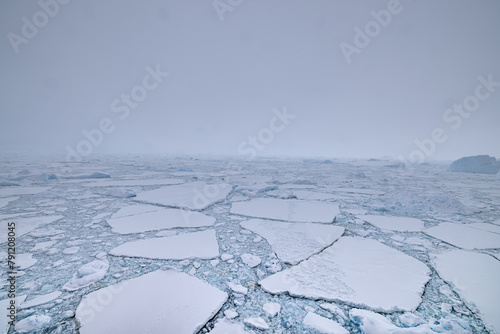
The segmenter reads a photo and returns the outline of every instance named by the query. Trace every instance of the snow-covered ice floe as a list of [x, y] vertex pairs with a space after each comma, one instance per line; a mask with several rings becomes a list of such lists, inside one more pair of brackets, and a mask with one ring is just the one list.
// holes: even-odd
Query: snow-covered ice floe
[[84, 297], [76, 310], [76, 319], [80, 325], [80, 334], [111, 333], [140, 333], [161, 334], [165, 333], [188, 334], [196, 333], [217, 313], [228, 298], [226, 293], [192, 276], [173, 270], [158, 270], [141, 276], [118, 283], [93, 292]]
[[180, 234], [172, 236], [148, 239], [133, 241], [125, 243], [111, 250], [109, 254], [117, 256], [140, 257], [156, 259], [170, 259], [174, 260], [193, 259], [197, 258], [202, 259], [212, 259], [219, 256], [219, 248], [214, 230], [208, 230], [196, 232]]
[[338, 203], [313, 201], [294, 200], [290, 200], [270, 198], [258, 198], [248, 201], [232, 203], [231, 213], [245, 216], [295, 222], [312, 222], [331, 223], [340, 212]]
[[327, 334], [349, 334], [349, 332], [338, 323], [330, 319], [321, 316], [311, 312], [309, 312], [306, 316], [303, 321], [303, 326], [308, 329], [315, 331], [316, 333]]
[[500, 261], [489, 255], [469, 251], [459, 250], [452, 250], [432, 256], [432, 262], [440, 276], [450, 284], [453, 288], [469, 305], [473, 310], [478, 311], [478, 313], [485, 323], [487, 328], [494, 332], [500, 333], [500, 318], [499, 314], [500, 306], [500, 286], [499, 282], [500, 274]]
[[113, 231], [122, 234], [136, 233], [154, 230], [166, 229], [180, 227], [187, 227], [185, 228], [212, 226], [215, 222], [215, 218], [211, 217], [199, 212], [194, 212], [181, 209], [173, 209], [160, 207], [152, 205], [139, 204], [123, 207], [105, 221], [111, 226]]
[[11, 186], [11, 187], [0, 188], [0, 196], [24, 195], [29, 195], [38, 194], [47, 190], [51, 188], [49, 187], [22, 187], [14, 186], [16, 187]]
[[492, 224], [484, 223], [463, 224], [449, 223], [442, 223], [437, 226], [428, 229], [424, 232], [431, 236], [461, 248], [468, 249], [479, 249], [500, 248], [500, 227]]
[[91, 262], [84, 265], [75, 272], [70, 280], [63, 287], [64, 290], [72, 291], [77, 290], [90, 285], [97, 281], [101, 280], [105, 275], [109, 268], [109, 262], [106, 260], [95, 260]]
[[[21, 218], [15, 219], [16, 236], [19, 237], [39, 227], [56, 221], [64, 217], [62, 216], [40, 216], [42, 217]], [[0, 243], [7, 241], [8, 230], [8, 226], [6, 222], [0, 224]]]
[[295, 266], [270, 276], [259, 282], [264, 290], [274, 294], [288, 293], [295, 296], [332, 301], [341, 301], [356, 306], [360, 306], [383, 312], [404, 311], [415, 310], [420, 303], [425, 284], [430, 279], [430, 270], [426, 265], [416, 259], [371, 239], [365, 239], [354, 237], [342, 237], [330, 247]]
[[242, 227], [260, 235], [267, 240], [278, 257], [284, 262], [294, 265], [329, 246], [341, 236], [344, 232], [344, 228], [328, 224], [306, 223], [288, 223], [277, 221], [254, 219], [239, 223]]
[[387, 216], [367, 215], [358, 215], [357, 217], [362, 220], [367, 222], [381, 229], [404, 232], [409, 231], [420, 231], [424, 229], [424, 222], [420, 220], [415, 218], [405, 217]]
[[172, 179], [155, 179], [143, 180], [139, 179], [125, 180], [119, 180], [99, 181], [90, 183], [86, 183], [85, 186], [92, 187], [108, 187], [131, 186], [141, 186], [164, 185], [174, 185], [183, 183], [184, 180], [171, 178]]
[[184, 208], [195, 210], [201, 210], [212, 204], [225, 199], [232, 189], [232, 186], [224, 183], [210, 184], [200, 181], [176, 185], [168, 186], [153, 190], [141, 192], [136, 196], [135, 200], [168, 206]]

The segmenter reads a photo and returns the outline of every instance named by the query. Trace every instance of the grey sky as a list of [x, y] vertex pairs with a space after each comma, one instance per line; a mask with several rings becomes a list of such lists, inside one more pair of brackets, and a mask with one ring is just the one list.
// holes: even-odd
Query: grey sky
[[[98, 129], [101, 119], [111, 119], [114, 129], [91, 147], [93, 153], [213, 153], [239, 155], [238, 146], [247, 151], [253, 146], [243, 141], [269, 127], [277, 108], [296, 116], [273, 133], [273, 138], [264, 144], [260, 155], [302, 155], [332, 157], [358, 157], [401, 156], [407, 159], [418, 149], [426, 159], [454, 159], [464, 155], [485, 154], [500, 156], [500, 86], [479, 87], [480, 98], [474, 97], [481, 82], [478, 77], [500, 83], [500, 1], [418, 1], [401, 0], [399, 6], [393, 1], [319, 1], [277, 0], [273, 1], [219, 0], [231, 9], [219, 14], [211, 1], [175, 0], [115, 1], [73, 0], [59, 7], [43, 26], [43, 14], [37, 15], [41, 25], [36, 35], [13, 48], [10, 32], [23, 38], [23, 16], [33, 23], [33, 15], [43, 10], [37, 1], [1, 1], [0, 6], [0, 63], [1, 77], [0, 152], [25, 151], [67, 153], [67, 146], [76, 151], [79, 142], [86, 139], [81, 130]], [[123, 120], [111, 108], [113, 101], [132, 91], [158, 64], [161, 71], [170, 73], [157, 86], [153, 78], [145, 80], [152, 90]], [[388, 24], [373, 23], [369, 44], [351, 55], [349, 64], [340, 47], [342, 42], [355, 46], [355, 26], [365, 31], [365, 25], [375, 19], [371, 11], [386, 10], [396, 8]], [[467, 118], [454, 111], [445, 111], [468, 98], [469, 103], [480, 102]], [[435, 128], [442, 129], [439, 142], [430, 139]], [[420, 150], [414, 140], [424, 141], [428, 145]]]

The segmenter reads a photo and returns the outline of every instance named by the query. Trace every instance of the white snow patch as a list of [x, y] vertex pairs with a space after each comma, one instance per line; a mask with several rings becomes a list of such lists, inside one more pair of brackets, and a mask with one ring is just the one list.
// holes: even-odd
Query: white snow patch
[[91, 333], [164, 333], [189, 334], [198, 332], [220, 309], [228, 298], [227, 294], [208, 284], [196, 278], [174, 270], [159, 270], [95, 291], [85, 296], [76, 311], [76, 319], [81, 324], [80, 333], [84, 334]]
[[343, 237], [330, 247], [295, 266], [265, 278], [260, 283], [264, 290], [274, 294], [288, 292], [294, 296], [333, 301], [339, 300], [352, 305], [360, 305], [379, 311], [389, 312], [398, 311], [410, 311], [416, 309], [420, 303], [425, 284], [430, 279], [430, 270], [425, 264], [405, 254], [371, 239], [363, 239], [355, 237]]
[[260, 235], [265, 238], [279, 258], [286, 263], [294, 265], [329, 246], [339, 238], [344, 232], [344, 228], [339, 226], [310, 223], [289, 223], [267, 220], [254, 219], [239, 223], [242, 227]]
[[63, 287], [64, 290], [73, 291], [77, 290], [90, 285], [95, 282], [98, 281], [104, 277], [109, 268], [109, 262], [106, 260], [95, 260], [84, 265], [75, 272], [72, 277]]
[[497, 278], [500, 277], [500, 262], [489, 255], [460, 250], [452, 250], [435, 256], [431, 258], [433, 264], [442, 279], [448, 282], [459, 295], [468, 303], [471, 308], [479, 310], [479, 315], [492, 331], [500, 332], [500, 319], [498, 311], [500, 308], [500, 286]]
[[330, 319], [321, 316], [311, 312], [309, 312], [306, 316], [303, 321], [303, 326], [308, 329], [312, 329], [318, 333], [325, 334], [349, 334], [349, 332], [336, 322]]
[[307, 201], [297, 200], [289, 200], [270, 198], [257, 198], [249, 201], [232, 203], [231, 213], [247, 216], [261, 218], [265, 218], [285, 221], [308, 222], [314, 222], [331, 223], [340, 212], [338, 203], [328, 202]]
[[420, 220], [415, 218], [405, 217], [387, 216], [367, 215], [358, 215], [357, 217], [381, 229], [405, 232], [408, 231], [420, 231], [424, 229], [424, 222]]
[[139, 240], [125, 243], [109, 251], [111, 255], [119, 256], [142, 257], [156, 259], [170, 259], [174, 260], [193, 259], [197, 258], [202, 259], [212, 259], [219, 256], [219, 249], [214, 230], [207, 230], [198, 232], [179, 234], [174, 236], [158, 238]]
[[500, 234], [486, 230], [480, 225], [478, 229], [477, 224], [458, 224], [445, 222], [447, 223], [442, 223], [437, 226], [428, 229], [424, 232], [431, 236], [464, 249], [479, 249], [500, 248]]
[[145, 205], [139, 204], [137, 205], [132, 205], [122, 208], [106, 220], [114, 232], [123, 234], [138, 233], [148, 231], [181, 227], [189, 228], [194, 227], [212, 226], [215, 222], [215, 218], [206, 215], [202, 213], [189, 211], [178, 209], [169, 209], [151, 205]]
[[186, 208], [196, 210], [201, 210], [212, 204], [222, 200], [231, 192], [232, 186], [224, 183], [216, 184], [210, 184], [200, 181], [190, 183], [168, 186], [153, 190], [139, 193], [135, 199], [135, 200], [176, 207]]

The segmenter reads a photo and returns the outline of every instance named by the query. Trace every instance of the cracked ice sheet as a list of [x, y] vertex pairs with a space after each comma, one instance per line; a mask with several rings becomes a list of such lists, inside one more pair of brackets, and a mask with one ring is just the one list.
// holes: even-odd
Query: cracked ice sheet
[[249, 201], [232, 203], [231, 213], [246, 216], [279, 220], [285, 221], [304, 222], [312, 222], [331, 223], [340, 212], [338, 203], [328, 202], [323, 202], [296, 200], [289, 200], [270, 198], [257, 198]]
[[294, 265], [327, 247], [340, 238], [344, 231], [344, 228], [339, 226], [310, 223], [289, 223], [267, 220], [254, 219], [239, 223], [242, 227], [260, 235], [267, 240], [278, 257], [286, 263]]
[[358, 215], [357, 218], [367, 222], [381, 229], [406, 232], [407, 231], [422, 231], [424, 228], [424, 222], [420, 220], [415, 218], [405, 217], [387, 216], [369, 215]]
[[138, 193], [134, 200], [169, 206], [185, 208], [196, 210], [201, 210], [212, 204], [225, 199], [232, 189], [231, 185], [223, 183], [214, 184], [210, 184], [200, 181], [183, 184], [168, 186], [153, 190]]
[[173, 185], [182, 184], [184, 181], [180, 179], [169, 178], [171, 179], [159, 179], [139, 180], [135, 179], [129, 180], [119, 180], [101, 181], [89, 183], [84, 184], [84, 186], [95, 187], [100, 187], [123, 186], [141, 186], [164, 185]]
[[[76, 311], [76, 320], [81, 324], [80, 333], [84, 334], [89, 333], [163, 333], [190, 334], [198, 332], [220, 309], [227, 300], [227, 294], [208, 284], [196, 278], [174, 270], [159, 270], [92, 292], [83, 298]], [[105, 299], [106, 303], [101, 302]]]
[[18, 197], [9, 197], [7, 198], [0, 198], [0, 208], [1, 208], [7, 205], [8, 203], [16, 200], [20, 198]]
[[474, 224], [466, 224], [442, 223], [437, 226], [427, 229], [424, 233], [448, 243], [464, 249], [481, 249], [500, 248], [500, 234], [495, 232], [491, 232], [486, 229], [482, 223]]
[[109, 254], [118, 256], [141, 257], [155, 259], [169, 259], [173, 260], [194, 259], [212, 259], [219, 256], [219, 248], [214, 230], [206, 230], [204, 231], [181, 234], [173, 236], [134, 241], [125, 243], [111, 250]]
[[140, 204], [136, 205], [132, 205], [122, 208], [105, 221], [112, 227], [113, 232], [124, 234], [137, 233], [148, 231], [166, 229], [180, 227], [199, 227], [212, 226], [215, 222], [215, 218], [196, 212], [178, 209], [169, 209], [151, 205], [145, 205]]
[[[48, 224], [56, 221], [64, 217], [62, 216], [44, 216], [42, 217], [22, 218], [16, 219], [15, 223], [16, 232], [16, 236], [19, 237], [43, 225], [47, 225]], [[5, 224], [1, 224], [0, 231], [0, 242], [6, 242], [8, 233], [8, 228], [7, 223], [3, 223]]]
[[424, 287], [430, 277], [430, 270], [425, 264], [405, 254], [371, 239], [366, 239], [351, 237], [342, 237], [332, 246], [291, 268], [265, 278], [260, 283], [264, 290], [274, 294], [288, 292], [290, 295], [330, 301], [341, 301], [351, 305], [365, 307], [384, 312], [403, 311], [414, 311], [420, 303]]
[[467, 251], [459, 250], [454, 250], [433, 256], [431, 260], [440, 277], [452, 285], [453, 289], [474, 309], [479, 310], [479, 315], [486, 324], [488, 326], [495, 331], [500, 333], [500, 317], [498, 316], [500, 308], [500, 286], [498, 283], [498, 277], [500, 277], [500, 262], [489, 255]]

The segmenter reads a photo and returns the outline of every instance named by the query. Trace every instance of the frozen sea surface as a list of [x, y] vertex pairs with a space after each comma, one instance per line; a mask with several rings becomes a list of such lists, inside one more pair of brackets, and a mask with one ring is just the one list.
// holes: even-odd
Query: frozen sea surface
[[0, 159], [0, 260], [8, 263], [8, 222], [16, 222], [16, 327], [7, 325], [7, 313], [9, 283], [5, 265], [0, 267], [0, 305], [4, 313], [0, 320], [0, 333], [254, 333], [408, 333], [499, 333], [500, 295], [498, 288], [500, 248], [500, 183], [495, 175], [446, 172], [448, 164], [426, 164], [408, 168], [385, 161], [340, 160], [329, 163], [312, 160], [257, 159], [250, 163], [234, 160], [197, 159], [184, 157], [96, 157], [80, 163], [66, 163], [59, 158], [8, 156]]

